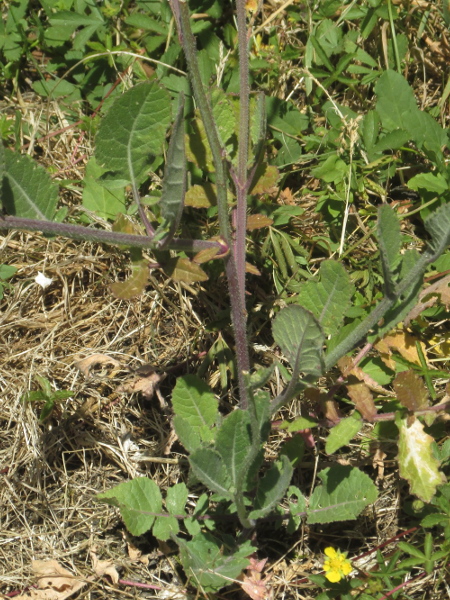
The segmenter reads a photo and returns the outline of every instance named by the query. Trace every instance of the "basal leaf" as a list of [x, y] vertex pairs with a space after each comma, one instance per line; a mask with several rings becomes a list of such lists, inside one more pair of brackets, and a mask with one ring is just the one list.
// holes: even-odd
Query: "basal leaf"
[[181, 444], [185, 447], [188, 452], [192, 453], [198, 448], [202, 446], [204, 442], [212, 442], [214, 438], [215, 432], [207, 426], [193, 427], [190, 425], [189, 421], [176, 414], [173, 419], [173, 426]]
[[210, 448], [199, 448], [190, 455], [189, 460], [192, 469], [197, 478], [212, 491], [231, 499], [231, 485], [229, 476], [223, 460], [218, 452]]
[[218, 402], [208, 386], [204, 381], [193, 375], [187, 375], [178, 378], [172, 394], [172, 402], [174, 413], [182, 418], [194, 429], [205, 427], [211, 428], [216, 422], [218, 415]]
[[168, 488], [166, 498], [166, 507], [169, 513], [174, 516], [179, 516], [185, 515], [185, 509], [186, 503], [188, 499], [189, 491], [187, 487], [184, 483], [178, 483]]
[[272, 512], [279, 503], [281, 499], [284, 495], [290, 483], [293, 472], [293, 468], [289, 459], [286, 455], [281, 455], [281, 460], [277, 462], [270, 468], [259, 482], [256, 497], [253, 505], [255, 509], [249, 513], [249, 519], [257, 519], [265, 516]]
[[378, 237], [380, 248], [380, 253], [386, 289], [388, 295], [394, 292], [397, 270], [401, 260], [400, 251], [401, 244], [400, 223], [392, 208], [389, 205], [385, 204], [378, 209]]
[[363, 424], [360, 414], [355, 411], [351, 416], [343, 419], [334, 427], [331, 429], [326, 442], [325, 450], [328, 455], [332, 454], [342, 447], [348, 444], [356, 435], [360, 430]]
[[137, 85], [115, 100], [109, 111], [102, 120], [96, 139], [96, 147], [95, 154], [98, 164], [110, 172], [114, 179], [123, 179], [129, 182], [140, 183], [146, 174], [151, 162], [152, 157], [162, 155], [166, 132], [170, 124], [171, 118], [171, 102], [169, 94], [154, 81]]
[[292, 305], [282, 310], [273, 321], [272, 329], [275, 342], [279, 345], [294, 370], [308, 375], [312, 375], [316, 377], [320, 376], [323, 370], [322, 351], [324, 336], [320, 327], [312, 313], [301, 307]]
[[183, 209], [186, 190], [186, 165], [185, 142], [184, 119], [184, 94], [180, 92], [179, 99], [179, 106], [168, 149], [162, 189], [162, 194], [160, 202], [161, 212], [164, 221], [164, 225], [168, 230], [166, 241], [170, 241], [178, 227]]
[[236, 486], [241, 475], [242, 469], [245, 465], [245, 459], [251, 447], [250, 420], [248, 413], [237, 408], [224, 419], [217, 433], [215, 447], [222, 458], [233, 486]]
[[132, 535], [138, 536], [150, 530], [154, 522], [156, 513], [161, 513], [162, 507], [162, 498], [159, 488], [155, 482], [146, 477], [140, 477], [128, 482], [123, 483], [108, 491], [97, 495], [98, 500], [119, 508], [121, 515], [126, 526]]
[[98, 181], [105, 170], [101, 168], [97, 165], [96, 159], [93, 157], [87, 162], [85, 176], [83, 181], [84, 185], [83, 192], [83, 206], [100, 218], [112, 220], [116, 218], [118, 214], [125, 212], [126, 206], [124, 187], [115, 189], [111, 189]]
[[180, 558], [186, 575], [195, 586], [207, 593], [213, 593], [228, 585], [231, 580], [235, 580], [249, 564], [249, 557], [255, 550], [250, 541], [238, 546], [231, 540], [227, 543], [208, 532], [201, 532], [188, 542], [178, 537], [177, 542], [180, 548]]
[[367, 506], [375, 501], [377, 497], [377, 489], [370, 477], [355, 467], [335, 465], [325, 469], [318, 474], [323, 484], [317, 487], [310, 498], [307, 521], [309, 524], [320, 523], [327, 523], [355, 519]]
[[393, 70], [386, 70], [381, 75], [375, 86], [375, 92], [378, 98], [377, 100], [376, 109], [381, 118], [382, 124], [389, 132], [399, 128], [409, 131], [409, 121], [411, 113], [415, 113], [418, 111], [416, 99], [413, 91], [404, 77], [400, 74]]
[[350, 306], [354, 288], [346, 271], [340, 263], [330, 260], [322, 262], [319, 271], [320, 281], [314, 280], [309, 281], [302, 285], [301, 291], [298, 296], [298, 303], [312, 313], [318, 321], [324, 333], [328, 335], [335, 335], [339, 330], [343, 322], [346, 312]]
[[425, 408], [429, 405], [428, 398], [428, 392], [424, 382], [420, 376], [412, 370], [408, 370], [397, 374], [393, 382], [393, 386], [399, 402], [410, 411], [416, 411]]
[[8, 214], [25, 218], [51, 220], [55, 214], [58, 197], [58, 186], [51, 179], [47, 172], [30, 157], [25, 155], [20, 155], [5, 148], [4, 153], [5, 176], [3, 180], [2, 199], [4, 208]]
[[432, 450], [432, 445], [434, 438], [425, 432], [423, 424], [415, 417], [413, 422], [409, 424], [408, 419], [399, 419], [397, 423], [400, 431], [398, 460], [400, 475], [409, 482], [411, 493], [415, 495], [425, 502], [430, 502], [435, 494], [437, 486], [445, 482], [445, 477], [443, 473], [439, 471], [439, 462], [435, 457]]
[[168, 515], [166, 516], [161, 516], [157, 517], [153, 526], [152, 533], [156, 538], [162, 541], [166, 541], [171, 538], [171, 536], [178, 534], [179, 530], [179, 523], [177, 519], [172, 516]]

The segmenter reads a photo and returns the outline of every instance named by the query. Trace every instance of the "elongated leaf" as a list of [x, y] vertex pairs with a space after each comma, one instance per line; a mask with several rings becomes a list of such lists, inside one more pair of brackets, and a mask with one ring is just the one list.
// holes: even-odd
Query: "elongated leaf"
[[431, 215], [425, 220], [425, 226], [432, 239], [429, 245], [429, 250], [434, 253], [436, 259], [446, 248], [450, 243], [450, 204], [448, 203], [440, 207]]
[[8, 149], [4, 149], [5, 176], [3, 182], [3, 205], [8, 214], [26, 218], [50, 220], [54, 217], [58, 198], [58, 186], [54, 184], [45, 169], [39, 165], [28, 156], [14, 153]]
[[293, 468], [288, 457], [282, 454], [281, 460], [277, 462], [271, 467], [260, 481], [258, 487], [256, 498], [254, 504], [254, 509], [249, 515], [249, 519], [257, 519], [265, 516], [272, 512], [279, 503], [281, 499], [284, 495], [290, 483], [293, 472]]
[[102, 121], [97, 135], [95, 154], [98, 164], [111, 172], [114, 179], [122, 179], [134, 183], [140, 183], [148, 170], [152, 156], [162, 155], [166, 132], [171, 120], [171, 103], [169, 94], [154, 81], [140, 84], [128, 91], [114, 102], [109, 111]]
[[327, 468], [319, 473], [319, 477], [322, 481], [322, 485], [316, 488], [310, 498], [307, 521], [309, 524], [318, 523], [327, 523], [355, 519], [367, 506], [375, 501], [377, 497], [377, 489], [370, 477], [355, 467], [337, 465]]
[[211, 490], [218, 493], [224, 497], [231, 498], [230, 487], [230, 481], [225, 464], [218, 452], [209, 448], [199, 448], [188, 458], [192, 469], [199, 480]]
[[185, 143], [184, 120], [184, 94], [182, 91], [179, 96], [179, 103], [177, 115], [173, 128], [166, 159], [166, 163], [160, 204], [162, 216], [164, 220], [163, 227], [168, 229], [167, 236], [164, 241], [166, 244], [172, 238], [179, 224], [183, 209], [186, 190], [186, 162]]
[[410, 425], [407, 419], [398, 420], [397, 425], [400, 431], [398, 460], [400, 475], [409, 482], [412, 493], [425, 502], [430, 502], [435, 494], [437, 486], [445, 482], [445, 477], [443, 473], [439, 471], [439, 462], [434, 456], [431, 445], [435, 439], [424, 431], [424, 425], [416, 418]]
[[275, 342], [279, 345], [284, 354], [291, 364], [293, 368], [308, 375], [319, 376], [322, 372], [323, 368], [322, 355], [322, 350], [324, 339], [323, 333], [312, 313], [299, 306], [289, 306], [281, 311], [273, 321], [272, 329]]
[[0, 143], [0, 206], [3, 206], [3, 194], [4, 178], [6, 174], [6, 170], [5, 151], [4, 147], [2, 143]]
[[139, 536], [151, 529], [157, 513], [161, 513], [162, 507], [162, 498], [159, 488], [155, 482], [146, 477], [140, 477], [128, 482], [123, 483], [108, 491], [97, 495], [98, 500], [119, 508], [125, 525], [132, 535]]
[[354, 288], [346, 271], [340, 263], [331, 260], [327, 260], [322, 263], [319, 270], [320, 281], [312, 280], [303, 284], [298, 297], [298, 303], [312, 313], [318, 321], [324, 333], [328, 335], [335, 335], [339, 330], [351, 302], [351, 298], [354, 292]]
[[241, 475], [242, 469], [245, 465], [245, 459], [251, 446], [250, 421], [248, 413], [238, 409], [228, 415], [223, 421], [217, 434], [215, 446], [225, 465], [232, 484], [235, 488]]
[[401, 258], [400, 254], [401, 240], [400, 225], [399, 221], [391, 207], [385, 204], [380, 207], [378, 213], [378, 237], [380, 248], [380, 253], [385, 283], [386, 294], [389, 295], [394, 292], [397, 271]]
[[351, 416], [344, 419], [331, 429], [327, 439], [325, 449], [326, 453], [330, 455], [343, 446], [347, 445], [352, 438], [358, 433], [362, 426], [362, 422], [361, 415], [356, 411]]
[[176, 540], [180, 548], [180, 558], [187, 577], [192, 580], [193, 584], [207, 593], [213, 593], [228, 585], [230, 580], [235, 580], [249, 564], [249, 556], [256, 550], [248, 540], [240, 546], [236, 546], [233, 539], [227, 538], [227, 543], [225, 543], [208, 532], [201, 532], [188, 542], [180, 538]]

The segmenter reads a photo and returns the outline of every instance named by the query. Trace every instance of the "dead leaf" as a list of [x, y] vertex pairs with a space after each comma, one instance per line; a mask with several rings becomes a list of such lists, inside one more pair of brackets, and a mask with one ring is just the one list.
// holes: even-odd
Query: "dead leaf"
[[114, 367], [121, 367], [121, 363], [113, 358], [103, 354], [97, 353], [83, 359], [74, 363], [77, 368], [82, 372], [85, 377], [90, 377], [90, 370], [94, 365], [101, 364], [110, 364]]
[[247, 273], [259, 276], [261, 275], [261, 273], [255, 266], [250, 263], [246, 262], [245, 265], [245, 269], [246, 273]]
[[[415, 364], [420, 365], [421, 363], [416, 347], [416, 341], [418, 341], [416, 337], [404, 330], [399, 330], [394, 333], [386, 336], [379, 341], [374, 347], [379, 351], [381, 359], [390, 369], [395, 371], [396, 363], [391, 357], [392, 355], [392, 349], [397, 351], [407, 360]], [[426, 349], [425, 344], [421, 343], [422, 350], [425, 354]]]
[[428, 391], [421, 377], [419, 377], [413, 370], [409, 370], [398, 373], [393, 382], [393, 386], [399, 402], [409, 410], [413, 412], [428, 407]]
[[358, 381], [355, 376], [351, 375], [348, 379], [347, 385], [348, 395], [355, 404], [356, 409], [366, 421], [372, 422], [377, 412], [377, 410], [373, 400], [373, 397], [368, 387], [365, 383]]
[[149, 554], [142, 554], [142, 551], [135, 547], [131, 542], [127, 541], [128, 554], [131, 562], [139, 562], [148, 567], [150, 556]]
[[92, 564], [93, 569], [96, 575], [101, 578], [101, 577], [108, 576], [114, 584], [117, 584], [119, 580], [119, 574], [117, 570], [112, 561], [108, 560], [99, 560], [95, 551], [93, 550], [89, 553], [91, 554]]
[[363, 371], [360, 367], [354, 366], [354, 362], [352, 358], [345, 356], [338, 361], [338, 365], [343, 377], [346, 378], [350, 375], [354, 375], [358, 380], [362, 381], [372, 390], [384, 395], [388, 395], [390, 393], [380, 385], [372, 378]]
[[154, 396], [156, 388], [161, 380], [161, 376], [154, 372], [145, 377], [140, 377], [129, 382], [126, 382], [118, 387], [116, 391], [119, 393], [142, 393], [143, 397], [149, 400]]
[[31, 562], [33, 570], [38, 579], [38, 589], [31, 589], [22, 595], [16, 596], [16, 600], [64, 600], [77, 592], [88, 583], [86, 580], [81, 580], [77, 578], [69, 571], [63, 567], [55, 560], [36, 560]]

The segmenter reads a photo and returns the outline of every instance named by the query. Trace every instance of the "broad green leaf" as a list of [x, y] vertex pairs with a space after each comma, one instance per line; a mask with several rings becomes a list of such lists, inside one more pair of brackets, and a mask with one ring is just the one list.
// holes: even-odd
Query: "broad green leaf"
[[178, 378], [172, 395], [172, 404], [175, 415], [184, 419], [194, 431], [204, 427], [211, 428], [216, 422], [218, 415], [218, 402], [205, 382], [193, 375], [187, 375]]
[[320, 376], [323, 370], [322, 351], [324, 336], [320, 327], [313, 315], [305, 309], [299, 306], [289, 306], [281, 311], [274, 320], [272, 326], [273, 336], [275, 341], [280, 347], [293, 368], [300, 372], [317, 377]]
[[175, 431], [181, 443], [186, 449], [190, 453], [194, 452], [197, 448], [201, 447], [204, 442], [212, 442], [214, 438], [215, 432], [207, 426], [193, 427], [190, 425], [189, 421], [177, 415], [173, 419], [173, 423]]
[[180, 549], [180, 558], [186, 575], [193, 585], [207, 593], [213, 593], [230, 584], [230, 580], [236, 580], [244, 569], [249, 565], [249, 556], [256, 550], [248, 540], [240, 546], [236, 546], [234, 540], [227, 538], [225, 544], [223, 539], [219, 539], [208, 532], [202, 532], [189, 541], [180, 538], [176, 540]]
[[155, 522], [153, 526], [152, 533], [158, 540], [166, 541], [171, 538], [171, 536], [179, 534], [179, 521], [175, 517], [167, 515], [168, 516], [160, 516], [156, 517]]
[[186, 510], [185, 509], [187, 500], [188, 500], [189, 491], [187, 487], [184, 483], [178, 483], [168, 488], [166, 498], [166, 507], [169, 513], [174, 516], [181, 516], [185, 515]]
[[162, 498], [159, 488], [155, 482], [146, 477], [140, 477], [128, 482], [123, 483], [108, 491], [97, 495], [98, 500], [119, 508], [123, 520], [127, 528], [132, 535], [138, 536], [150, 530], [154, 522], [156, 514], [162, 512]]
[[281, 460], [274, 463], [259, 482], [256, 497], [253, 505], [254, 509], [249, 514], [249, 519], [256, 519], [264, 517], [274, 510], [275, 507], [278, 506], [288, 487], [291, 481], [293, 470], [290, 460], [287, 456], [281, 455]]
[[418, 111], [416, 99], [413, 91], [404, 77], [395, 71], [391, 70], [385, 70], [375, 85], [375, 91], [377, 98], [376, 110], [380, 116], [383, 126], [389, 131], [393, 131], [400, 128], [409, 131], [410, 119], [410, 115], [414, 114]]
[[102, 120], [96, 139], [96, 147], [95, 154], [98, 164], [111, 173], [114, 179], [123, 179], [134, 184], [140, 183], [144, 178], [148, 170], [152, 157], [162, 155], [166, 132], [171, 120], [171, 102], [169, 94], [154, 81], [137, 85], [115, 100], [109, 111]]
[[438, 208], [437, 210], [424, 221], [425, 227], [432, 238], [429, 244], [429, 250], [434, 253], [436, 259], [450, 244], [450, 203], [447, 203]]
[[414, 421], [409, 424], [407, 419], [398, 419], [397, 423], [400, 433], [398, 446], [399, 450], [398, 456], [399, 470], [401, 477], [409, 481], [411, 493], [415, 495], [425, 502], [430, 502], [435, 495], [437, 486], [445, 482], [445, 475], [439, 471], [439, 462], [435, 457], [432, 451], [432, 445], [434, 438], [426, 433], [423, 425], [417, 418], [413, 417]]
[[310, 498], [307, 520], [308, 524], [325, 523], [355, 519], [367, 506], [375, 501], [377, 497], [377, 489], [370, 477], [355, 467], [336, 465], [325, 469], [318, 474], [323, 484], [316, 488]]
[[[292, 534], [298, 529], [302, 521], [302, 519], [306, 514], [306, 499], [298, 488], [294, 486], [290, 486], [287, 492], [287, 496], [289, 500], [288, 504], [289, 508], [289, 522], [287, 528], [288, 533]], [[291, 499], [293, 496], [297, 498], [297, 502], [292, 502]]]
[[441, 195], [449, 191], [449, 186], [444, 176], [440, 173], [421, 173], [408, 180], [407, 184], [409, 188], [416, 191], [423, 190]]
[[369, 110], [366, 114], [361, 121], [359, 128], [364, 144], [365, 148], [367, 152], [372, 153], [375, 144], [378, 138], [379, 133], [380, 119], [378, 113], [374, 110]]
[[379, 138], [378, 142], [374, 146], [372, 150], [374, 154], [379, 153], [388, 150], [395, 150], [400, 148], [406, 144], [411, 138], [411, 134], [403, 129], [398, 129], [391, 131]]
[[83, 181], [84, 185], [83, 192], [83, 206], [100, 218], [112, 220], [116, 218], [118, 214], [125, 212], [126, 206], [124, 188], [111, 189], [97, 180], [104, 174], [105, 170], [98, 166], [94, 156], [87, 162], [85, 176]]
[[242, 469], [245, 465], [245, 460], [251, 446], [250, 420], [248, 412], [236, 409], [224, 419], [216, 436], [215, 448], [222, 458], [228, 472], [232, 485], [236, 488], [237, 484], [242, 472]]
[[298, 303], [312, 313], [318, 321], [323, 331], [327, 335], [334, 335], [339, 331], [351, 302], [351, 298], [354, 292], [354, 288], [346, 271], [340, 263], [330, 260], [322, 262], [319, 271], [320, 281], [315, 280], [311, 280], [302, 285], [300, 292], [297, 299]]
[[197, 264], [187, 258], [180, 257], [178, 258], [172, 258], [164, 263], [164, 270], [167, 274], [170, 277], [175, 281], [190, 283], [200, 282], [208, 280], [208, 276], [204, 270]]
[[393, 386], [399, 402], [410, 411], [414, 412], [418, 410], [426, 408], [429, 404], [428, 397], [428, 391], [421, 377], [411, 369], [397, 374], [393, 382]]
[[186, 190], [186, 164], [185, 143], [184, 120], [184, 94], [180, 92], [178, 110], [171, 137], [167, 153], [161, 199], [160, 201], [161, 213], [164, 221], [163, 226], [168, 229], [167, 242], [172, 238], [179, 224], [183, 209]]
[[189, 460], [192, 469], [197, 478], [212, 491], [228, 498], [231, 498], [230, 479], [224, 461], [218, 452], [210, 448], [199, 448], [190, 455]]
[[124, 281], [113, 282], [109, 287], [116, 298], [127, 300], [131, 299], [142, 294], [148, 283], [149, 273], [149, 267], [146, 261], [141, 262], [141, 263], [134, 265], [132, 275]]
[[343, 419], [334, 427], [331, 430], [327, 438], [325, 449], [326, 453], [330, 455], [337, 451], [340, 448], [348, 444], [356, 435], [360, 430], [363, 424], [360, 414], [356, 410], [351, 416]]
[[4, 281], [8, 279], [14, 275], [17, 272], [18, 268], [14, 266], [10, 265], [0, 264], [0, 280]]
[[389, 205], [385, 204], [378, 209], [378, 237], [380, 248], [380, 253], [387, 295], [394, 292], [397, 270], [401, 260], [400, 251], [401, 243], [400, 222], [392, 209]]
[[2, 201], [7, 213], [18, 217], [47, 220], [51, 220], [55, 214], [58, 197], [58, 186], [53, 183], [48, 173], [29, 156], [20, 155], [5, 148], [4, 152], [5, 176], [3, 182]]
[[210, 172], [214, 171], [214, 167], [212, 154], [207, 137], [203, 122], [196, 110], [195, 116], [190, 121], [190, 129], [187, 135], [186, 151], [187, 159], [197, 165], [200, 169], [205, 170]]
[[238, 116], [233, 104], [232, 98], [226, 94], [221, 88], [214, 88], [211, 94], [212, 111], [222, 145], [226, 147], [230, 139], [235, 133], [237, 128]]
[[285, 429], [290, 433], [294, 432], [303, 431], [303, 430], [313, 428], [318, 426], [318, 421], [308, 416], [303, 416], [305, 417], [300, 417], [291, 422], [286, 421], [281, 424], [280, 428]]

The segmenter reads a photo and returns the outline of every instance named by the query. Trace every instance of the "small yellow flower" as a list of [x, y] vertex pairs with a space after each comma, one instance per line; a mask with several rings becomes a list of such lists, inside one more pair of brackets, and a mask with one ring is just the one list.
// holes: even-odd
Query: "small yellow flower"
[[342, 553], [331, 547], [328, 547], [323, 551], [328, 558], [324, 562], [323, 568], [326, 573], [326, 577], [330, 582], [335, 583], [339, 582], [344, 577], [350, 574], [352, 570], [351, 562], [346, 557], [346, 553]]

